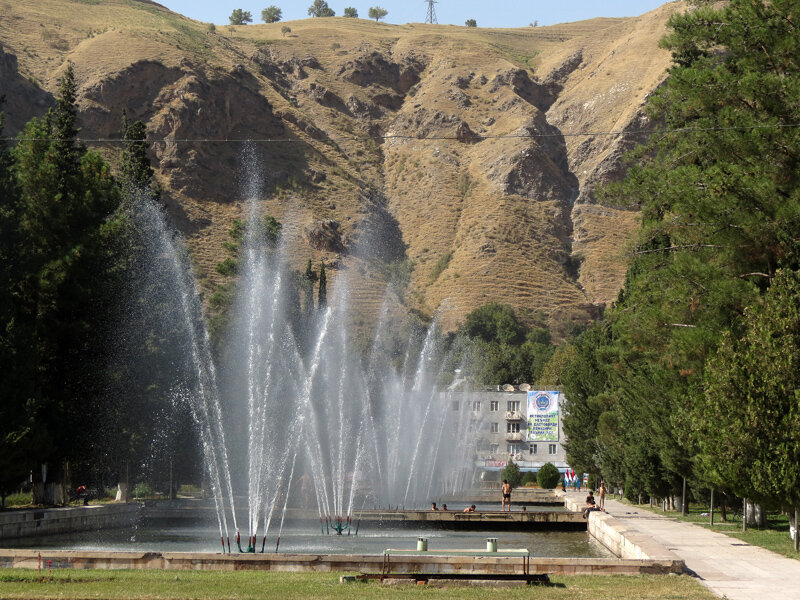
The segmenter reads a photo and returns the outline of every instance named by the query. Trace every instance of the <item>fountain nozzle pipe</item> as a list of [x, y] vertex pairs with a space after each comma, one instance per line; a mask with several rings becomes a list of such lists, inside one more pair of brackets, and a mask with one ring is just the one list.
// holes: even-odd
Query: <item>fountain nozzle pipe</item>
[[265, 550], [266, 536], [267, 538], [266, 533], [263, 537], [262, 544], [261, 553], [264, 553]]
[[225, 553], [225, 541], [224, 537], [221, 536], [222, 552]]

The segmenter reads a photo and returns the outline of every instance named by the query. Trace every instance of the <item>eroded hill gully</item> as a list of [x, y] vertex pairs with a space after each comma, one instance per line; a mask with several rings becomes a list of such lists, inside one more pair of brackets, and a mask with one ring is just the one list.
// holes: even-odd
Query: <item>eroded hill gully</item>
[[[625, 140], [564, 137], [563, 132], [639, 127], [633, 109], [662, 77], [667, 55], [652, 61], [650, 53], [672, 7], [643, 18], [592, 22], [531, 30], [465, 31], [375, 25], [348, 20], [296, 22], [289, 36], [267, 26], [189, 32], [187, 21], [174, 36], [165, 21], [154, 36], [129, 25], [83, 38], [68, 22], [75, 10], [50, 27], [61, 28], [64, 47], [56, 49], [34, 28], [21, 38], [0, 18], [0, 41], [13, 47], [27, 76], [52, 93], [65, 60], [73, 61], [78, 77], [83, 136], [117, 136], [120, 109], [146, 121], [149, 135], [164, 140], [153, 146], [156, 170], [174, 220], [186, 234], [204, 287], [225, 281], [215, 272], [232, 219], [241, 217], [239, 146], [228, 139], [279, 138], [291, 143], [259, 145], [262, 176], [266, 179], [265, 210], [284, 221], [296, 263], [324, 260], [329, 266], [361, 276], [354, 284], [367, 311], [375, 308], [385, 282], [358, 250], [370, 240], [381, 240], [383, 260], [413, 264], [406, 300], [429, 315], [446, 298], [453, 298], [450, 324], [487, 300], [540, 309], [547, 315], [570, 310], [589, 312], [615, 294], [625, 263], [617, 249], [630, 235], [635, 219], [593, 203], [592, 186], [619, 175]], [[35, 19], [22, 0], [13, 19]], [[22, 124], [33, 112], [29, 104], [12, 117]], [[575, 256], [584, 253], [591, 268], [576, 269]], [[113, 160], [117, 146], [110, 144], [100, 149]], [[126, 55], [98, 53], [126, 47]], [[203, 43], [213, 50], [197, 54]], [[181, 139], [206, 140], [194, 145]]]

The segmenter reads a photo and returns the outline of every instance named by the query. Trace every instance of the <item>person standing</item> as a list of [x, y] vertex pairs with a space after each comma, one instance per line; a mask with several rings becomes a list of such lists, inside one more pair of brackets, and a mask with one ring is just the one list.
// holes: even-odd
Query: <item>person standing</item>
[[507, 509], [510, 513], [511, 507], [511, 494], [512, 488], [508, 481], [504, 479], [501, 488], [502, 496], [501, 511], [506, 511], [506, 502], [508, 505]]
[[606, 494], [606, 489], [604, 483], [602, 481], [598, 490], [599, 506], [600, 510], [604, 510], [604, 498]]

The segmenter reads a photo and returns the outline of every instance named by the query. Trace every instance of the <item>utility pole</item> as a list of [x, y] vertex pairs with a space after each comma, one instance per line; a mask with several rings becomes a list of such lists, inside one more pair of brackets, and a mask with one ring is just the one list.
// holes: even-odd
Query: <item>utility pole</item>
[[425, 22], [427, 24], [439, 24], [437, 19], [434, 5], [439, 2], [436, 0], [425, 0], [428, 5], [427, 14]]

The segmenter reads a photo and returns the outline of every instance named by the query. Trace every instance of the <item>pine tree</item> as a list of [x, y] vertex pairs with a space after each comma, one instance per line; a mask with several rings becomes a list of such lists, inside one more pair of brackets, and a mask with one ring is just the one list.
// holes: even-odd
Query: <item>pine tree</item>
[[149, 144], [146, 140], [146, 128], [143, 122], [138, 120], [133, 123], [128, 122], [125, 111], [123, 111], [122, 123], [123, 137], [123, 147], [120, 159], [120, 182], [123, 192], [127, 196], [138, 190], [149, 192], [156, 200], [160, 194], [153, 181], [154, 172], [147, 156]]
[[327, 279], [325, 265], [324, 261], [322, 261], [321, 264], [319, 276], [318, 305], [318, 310], [323, 311], [327, 306]]

